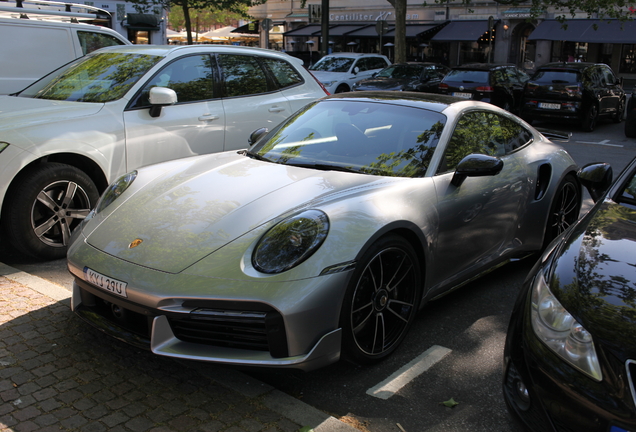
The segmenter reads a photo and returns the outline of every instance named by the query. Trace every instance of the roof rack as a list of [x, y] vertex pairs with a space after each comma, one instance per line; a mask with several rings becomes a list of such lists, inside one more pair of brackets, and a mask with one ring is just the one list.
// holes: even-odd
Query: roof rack
[[[82, 22], [96, 24], [110, 24], [112, 18], [110, 13], [103, 9], [88, 5], [75, 3], [46, 0], [19, 0], [11, 1], [0, 0], [0, 17], [8, 17], [24, 19], [31, 19], [74, 22]], [[15, 2], [15, 6], [10, 5]]]

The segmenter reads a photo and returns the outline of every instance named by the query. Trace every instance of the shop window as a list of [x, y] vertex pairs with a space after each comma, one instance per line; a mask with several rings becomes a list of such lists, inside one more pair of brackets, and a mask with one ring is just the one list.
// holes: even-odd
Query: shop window
[[623, 44], [622, 47], [621, 59], [620, 62], [619, 73], [636, 73], [636, 44]]

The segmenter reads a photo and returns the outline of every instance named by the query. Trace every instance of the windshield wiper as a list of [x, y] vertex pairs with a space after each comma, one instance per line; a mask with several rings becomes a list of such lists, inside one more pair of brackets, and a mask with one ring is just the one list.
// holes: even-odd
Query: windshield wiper
[[337, 171], [353, 173], [361, 173], [360, 171], [352, 168], [340, 165], [336, 165], [320, 163], [287, 163], [284, 165], [289, 165], [303, 168], [307, 168], [328, 171]]
[[238, 153], [249, 157], [253, 159], [259, 160], [261, 161], [272, 162], [271, 160], [257, 153], [247, 150], [242, 150], [238, 152]]

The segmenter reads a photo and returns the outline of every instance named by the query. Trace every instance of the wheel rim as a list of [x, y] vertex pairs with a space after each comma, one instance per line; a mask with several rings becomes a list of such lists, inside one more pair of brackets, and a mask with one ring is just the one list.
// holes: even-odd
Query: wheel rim
[[389, 351], [402, 339], [415, 312], [416, 294], [416, 279], [415, 268], [410, 255], [402, 249], [393, 247], [382, 250], [369, 261], [359, 279], [353, 296], [350, 315], [354, 341], [360, 350], [366, 354], [372, 356], [380, 355]]
[[553, 234], [552, 238], [556, 237], [572, 225], [578, 218], [578, 204], [579, 206], [578, 192], [576, 186], [572, 183], [568, 181], [563, 187], [557, 196], [555, 202], [556, 204], [553, 212], [551, 216], [550, 228]]
[[90, 213], [90, 200], [85, 190], [75, 182], [67, 181], [57, 181], [46, 186], [39, 193], [33, 205], [31, 213], [31, 226], [36, 236], [46, 245], [54, 247], [64, 247], [68, 245], [72, 230]]

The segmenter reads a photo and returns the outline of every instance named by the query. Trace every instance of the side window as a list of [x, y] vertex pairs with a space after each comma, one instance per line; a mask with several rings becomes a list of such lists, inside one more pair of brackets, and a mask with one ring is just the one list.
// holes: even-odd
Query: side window
[[498, 114], [481, 111], [472, 111], [464, 114], [459, 120], [448, 144], [441, 164], [438, 170], [438, 174], [454, 171], [458, 163], [465, 157], [471, 154], [482, 154], [494, 156], [504, 156], [513, 152], [530, 142], [533, 136], [531, 132], [512, 120]]
[[214, 98], [214, 79], [211, 64], [211, 58], [207, 55], [197, 55], [195, 56], [190, 56], [179, 59], [167, 65], [145, 85], [140, 95], [133, 105], [133, 107], [144, 107], [150, 105], [148, 97], [150, 89], [156, 86], [169, 88], [174, 90], [177, 94], [178, 103], [202, 101]]
[[616, 78], [610, 68], [605, 67], [601, 67], [601, 70], [606, 82], [606, 85], [615, 85], [616, 81]]
[[264, 62], [272, 73], [276, 80], [279, 88], [286, 88], [303, 82], [303, 78], [293, 66], [287, 62], [282, 60], [269, 58], [263, 58]]
[[101, 48], [110, 46], [121, 45], [125, 45], [122, 41], [111, 35], [93, 32], [83, 31], [78, 31], [77, 33], [80, 44], [84, 55]]
[[522, 83], [526, 83], [529, 79], [529, 75], [524, 71], [520, 69], [515, 70], [517, 71], [519, 78], [520, 82]]
[[368, 69], [381, 69], [387, 67], [387, 65], [385, 61], [381, 58], [376, 57], [372, 57], [367, 59], [369, 63], [369, 65]]
[[265, 93], [269, 91], [267, 79], [265, 72], [259, 63], [257, 58], [253, 56], [222, 54], [218, 56], [223, 78], [224, 97], [231, 97]]
[[495, 69], [497, 70], [493, 70], [492, 73], [494, 80], [495, 83], [504, 83], [506, 80], [504, 73], [502, 69]]
[[505, 73], [506, 79], [507, 81], [515, 84], [520, 82], [517, 74], [515, 69], [511, 68], [507, 68], [505, 69]]
[[357, 67], [358, 67], [360, 72], [365, 71], [369, 69], [368, 59], [366, 58], [359, 58], [355, 64], [354, 68]]

